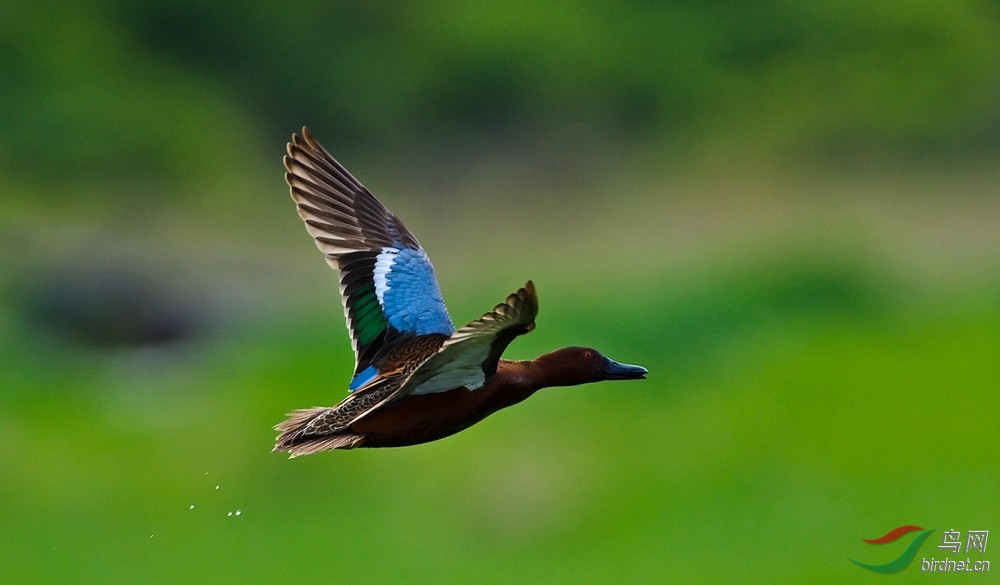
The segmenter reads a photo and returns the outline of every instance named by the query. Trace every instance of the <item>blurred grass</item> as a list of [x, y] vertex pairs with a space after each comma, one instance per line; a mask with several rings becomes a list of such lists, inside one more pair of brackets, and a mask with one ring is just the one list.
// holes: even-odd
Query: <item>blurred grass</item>
[[582, 340], [600, 345], [617, 358], [648, 366], [649, 381], [550, 390], [451, 439], [407, 449], [337, 453], [291, 461], [269, 453], [272, 426], [286, 409], [334, 401], [350, 370], [350, 357], [335, 307], [316, 319], [301, 308], [170, 349], [82, 352], [63, 341], [39, 339], [15, 320], [0, 338], [4, 393], [0, 433], [5, 480], [0, 515], [19, 529], [0, 554], [9, 582], [249, 582], [295, 580], [450, 582], [585, 582], [682, 580], [688, 582], [856, 581], [862, 578], [845, 557], [870, 554], [857, 543], [899, 523], [916, 522], [939, 528], [988, 525], [1000, 516], [995, 497], [998, 453], [995, 382], [1000, 378], [1000, 308], [990, 290], [940, 301], [896, 303], [876, 275], [854, 262], [837, 269], [803, 260], [792, 273], [763, 265], [752, 279], [729, 275], [689, 291], [663, 280], [623, 302], [608, 303], [587, 294], [545, 294], [539, 330], [512, 347], [516, 354]]
[[[621, 180], [608, 180], [582, 197], [570, 187], [500, 197], [510, 177], [486, 187], [456, 186], [470, 198], [458, 206], [428, 206], [433, 197], [392, 183], [372, 188], [418, 233], [434, 259], [455, 321], [471, 320], [529, 277], [538, 283], [542, 307], [537, 331], [516, 341], [507, 354], [524, 359], [566, 344], [591, 344], [620, 360], [649, 367], [649, 381], [548, 390], [449, 439], [413, 448], [328, 454], [291, 461], [270, 452], [273, 425], [291, 408], [334, 403], [348, 381], [351, 360], [333, 275], [312, 248], [281, 188], [263, 185], [243, 196], [261, 203], [234, 220], [228, 206], [191, 215], [179, 209], [127, 211], [120, 219], [24, 207], [4, 219], [6, 239], [21, 250], [0, 276], [0, 431], [3, 482], [0, 514], [18, 534], [0, 552], [0, 563], [9, 582], [251, 582], [296, 579], [435, 582], [723, 581], [843, 583], [867, 578], [846, 557], [882, 561], [860, 541], [904, 523], [965, 530], [992, 526], [999, 517], [995, 496], [999, 479], [996, 424], [1000, 316], [994, 168], [931, 174], [913, 171], [844, 177], [789, 172], [758, 177], [724, 173], [632, 181], [623, 200]], [[158, 292], [163, 311], [176, 299], [201, 317], [185, 342], [134, 348], [76, 342], [31, 311], [41, 291], [80, 289], [79, 279], [120, 266]], [[894, 579], [922, 579], [913, 568]]]

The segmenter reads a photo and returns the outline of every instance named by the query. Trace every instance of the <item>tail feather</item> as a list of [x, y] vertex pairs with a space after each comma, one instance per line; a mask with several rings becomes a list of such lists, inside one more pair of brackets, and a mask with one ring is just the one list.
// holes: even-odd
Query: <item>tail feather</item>
[[288, 414], [288, 418], [274, 427], [279, 433], [273, 452], [288, 452], [293, 457], [311, 454], [325, 450], [342, 449], [349, 449], [359, 446], [363, 436], [351, 432], [345, 429], [331, 434], [314, 434], [309, 432], [309, 425], [319, 418], [328, 416], [333, 409], [326, 407], [316, 407], [307, 409], [297, 410]]

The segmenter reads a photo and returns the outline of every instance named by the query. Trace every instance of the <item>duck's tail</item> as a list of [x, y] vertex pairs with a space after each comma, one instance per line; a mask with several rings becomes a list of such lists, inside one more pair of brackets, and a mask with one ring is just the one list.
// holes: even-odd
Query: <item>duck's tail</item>
[[290, 412], [287, 419], [274, 427], [279, 433], [273, 451], [278, 452], [288, 452], [292, 458], [303, 455], [307, 455], [327, 450], [340, 449], [351, 449], [359, 446], [364, 436], [353, 433], [346, 429], [342, 429], [331, 433], [318, 433], [314, 432], [317, 426], [324, 426], [315, 424], [324, 420], [333, 414], [334, 409], [329, 407], [315, 407]]

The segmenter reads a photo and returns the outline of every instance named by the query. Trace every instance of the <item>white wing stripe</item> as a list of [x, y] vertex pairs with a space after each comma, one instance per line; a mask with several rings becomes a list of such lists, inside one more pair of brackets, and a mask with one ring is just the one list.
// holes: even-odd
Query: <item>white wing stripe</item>
[[377, 256], [373, 272], [373, 277], [376, 295], [380, 305], [384, 311], [385, 306], [384, 297], [389, 288], [387, 276], [391, 271], [399, 250], [391, 247], [384, 247], [379, 255]]

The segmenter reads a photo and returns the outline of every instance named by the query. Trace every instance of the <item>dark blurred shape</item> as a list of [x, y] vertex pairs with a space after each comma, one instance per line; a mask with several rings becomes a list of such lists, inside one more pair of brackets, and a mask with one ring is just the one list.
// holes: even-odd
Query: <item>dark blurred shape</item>
[[30, 322], [41, 329], [78, 344], [102, 348], [118, 348], [159, 346], [178, 343], [192, 338], [201, 328], [203, 321], [198, 316], [191, 301], [183, 298], [159, 276], [154, 277], [128, 265], [113, 265], [91, 270], [74, 269], [47, 272], [30, 284], [21, 296], [20, 307]]

